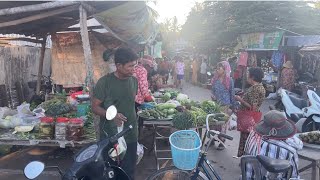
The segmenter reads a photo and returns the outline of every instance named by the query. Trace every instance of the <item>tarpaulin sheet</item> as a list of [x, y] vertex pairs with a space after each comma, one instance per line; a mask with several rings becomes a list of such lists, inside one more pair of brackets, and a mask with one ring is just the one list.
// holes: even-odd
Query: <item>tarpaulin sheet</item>
[[155, 20], [155, 15], [154, 11], [147, 6], [145, 2], [140, 2], [134, 1], [136, 2], [128, 2], [124, 4], [108, 10], [94, 15], [94, 18], [102, 25], [111, 33], [117, 38], [122, 41], [133, 44], [145, 44], [153, 41], [158, 33], [158, 25]]

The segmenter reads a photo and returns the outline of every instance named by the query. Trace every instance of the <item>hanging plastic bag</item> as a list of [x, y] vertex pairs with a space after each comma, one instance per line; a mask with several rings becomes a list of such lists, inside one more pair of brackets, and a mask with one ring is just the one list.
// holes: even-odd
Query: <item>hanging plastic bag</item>
[[[118, 161], [123, 159], [125, 155], [127, 149], [127, 145], [125, 140], [123, 136], [118, 139], [118, 144], [117, 144], [112, 148], [108, 151], [110, 152], [108, 153], [110, 158], [115, 161]], [[120, 127], [118, 127], [118, 133], [122, 131], [123, 129], [123, 125]]]
[[141, 144], [140, 145], [137, 141], [137, 160], [136, 164], [140, 164], [139, 163], [143, 157], [144, 153], [144, 150], [145, 146]]

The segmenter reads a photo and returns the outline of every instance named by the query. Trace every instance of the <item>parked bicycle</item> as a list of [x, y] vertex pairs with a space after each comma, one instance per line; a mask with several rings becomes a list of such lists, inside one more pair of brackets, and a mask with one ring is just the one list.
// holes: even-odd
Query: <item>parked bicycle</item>
[[[200, 154], [200, 158], [197, 164], [195, 169], [193, 170], [188, 171], [179, 169], [175, 167], [169, 167], [161, 169], [153, 174], [147, 178], [147, 180], [170, 179], [178, 180], [195, 179], [200, 179], [211, 180], [216, 179], [220, 180], [222, 179], [214, 168], [213, 164], [206, 158], [209, 147], [213, 140], [223, 143], [219, 138], [220, 137], [227, 138], [225, 139], [233, 140], [233, 137], [227, 135], [214, 130], [210, 130], [209, 125], [209, 118], [213, 118], [217, 115], [213, 114], [211, 114], [207, 116], [206, 121], [206, 132], [204, 136], [203, 142]], [[208, 137], [208, 140], [205, 144], [205, 142]]]
[[[212, 141], [218, 141], [219, 143], [223, 143], [218, 137], [223, 137], [232, 141], [232, 137], [215, 130], [210, 130], [209, 123], [209, 118], [214, 118], [216, 114], [209, 114], [206, 119], [206, 133], [205, 133], [199, 159], [196, 166], [193, 170], [183, 170], [173, 166], [161, 169], [157, 171], [148, 177], [147, 180], [160, 180], [164, 179], [169, 180], [213, 180], [215, 179], [220, 180], [222, 179], [215, 169], [213, 165], [207, 158], [207, 153]], [[278, 175], [285, 173], [291, 174], [292, 168], [289, 161], [285, 160], [276, 159], [270, 158], [266, 156], [259, 155], [257, 156], [246, 156], [242, 157], [241, 162], [241, 166], [242, 176], [238, 177], [243, 180], [247, 180], [246, 171], [247, 164], [250, 163], [254, 169], [254, 176], [256, 180], [277, 180]], [[267, 172], [264, 176], [261, 172], [262, 166]], [[289, 175], [286, 179], [290, 179]]]

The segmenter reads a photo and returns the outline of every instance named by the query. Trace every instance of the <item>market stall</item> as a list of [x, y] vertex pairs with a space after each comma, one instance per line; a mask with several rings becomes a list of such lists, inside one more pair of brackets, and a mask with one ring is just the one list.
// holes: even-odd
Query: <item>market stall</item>
[[153, 150], [155, 155], [157, 169], [159, 169], [160, 165], [159, 161], [164, 160], [168, 160], [172, 158], [165, 153], [171, 152], [171, 149], [159, 149], [157, 143], [162, 140], [168, 140], [169, 137], [161, 133], [162, 129], [169, 129], [171, 133], [177, 130], [189, 129], [193, 129], [199, 132], [201, 137], [202, 128], [204, 128], [206, 123], [206, 118], [208, 114], [220, 114], [214, 119], [210, 119], [210, 125], [225, 124], [229, 119], [229, 115], [222, 112], [226, 111], [217, 103], [213, 101], [205, 101], [201, 103], [199, 102], [190, 100], [187, 95], [178, 92], [174, 90], [162, 90], [164, 91], [154, 93], [155, 97], [162, 101], [158, 103], [154, 102], [150, 103], [146, 103], [142, 105], [142, 109], [138, 112], [139, 120], [143, 121], [143, 125], [148, 126], [152, 126], [153, 134], [153, 144], [150, 150]]
[[90, 109], [88, 102], [89, 98], [89, 94], [79, 94], [74, 100], [71, 95], [67, 98], [65, 95], [56, 95], [51, 99], [44, 102], [37, 106], [31, 105], [27, 103], [24, 103], [17, 107], [17, 110], [13, 110], [5, 107], [0, 107], [0, 144], [12, 145], [35, 146], [33, 145], [42, 146], [57, 146], [63, 148], [67, 146], [82, 146], [96, 141], [96, 133], [94, 125], [94, 117]]
[[235, 87], [245, 89], [246, 87], [246, 69], [252, 67], [261, 67], [264, 73], [265, 77], [263, 80], [264, 87], [266, 88], [267, 94], [274, 92], [278, 86], [278, 79], [280, 75], [280, 70], [284, 60], [285, 60], [285, 53], [281, 49], [280, 44], [283, 40], [284, 32], [282, 31], [275, 31], [277, 32], [260, 33], [242, 34], [240, 37], [239, 47], [241, 47], [240, 52], [239, 59], [237, 64], [238, 68], [235, 74]]

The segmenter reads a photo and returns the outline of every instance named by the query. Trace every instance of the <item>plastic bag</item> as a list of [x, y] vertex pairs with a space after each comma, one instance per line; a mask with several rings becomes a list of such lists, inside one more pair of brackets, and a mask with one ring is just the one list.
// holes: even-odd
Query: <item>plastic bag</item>
[[137, 160], [136, 164], [140, 164], [139, 163], [143, 157], [144, 153], [144, 150], [145, 146], [141, 144], [140, 145], [137, 141]]
[[234, 130], [238, 129], [237, 128], [237, 116], [233, 113], [230, 117], [227, 123], [228, 127], [228, 129], [229, 131]]
[[16, 128], [14, 127], [18, 126], [22, 124], [22, 119], [20, 118], [16, 115], [14, 116], [8, 116], [4, 119], [0, 119], [0, 128], [8, 129], [11, 128]]
[[0, 119], [4, 119], [8, 116], [12, 116], [18, 113], [17, 110], [13, 110], [7, 107], [0, 107]]
[[[117, 161], [118, 159], [118, 155], [120, 160], [122, 160], [123, 159], [127, 149], [127, 145], [125, 140], [123, 136], [118, 139], [118, 143], [115, 148], [117, 149], [112, 148], [110, 149], [108, 155], [109, 153], [109, 156], [112, 160]], [[123, 129], [123, 125], [120, 127], [118, 127], [118, 133], [122, 131]]]
[[18, 113], [18, 115], [20, 118], [29, 117], [34, 115], [34, 113], [30, 111], [30, 104], [28, 103], [25, 103], [21, 104], [21, 105], [17, 107]]

